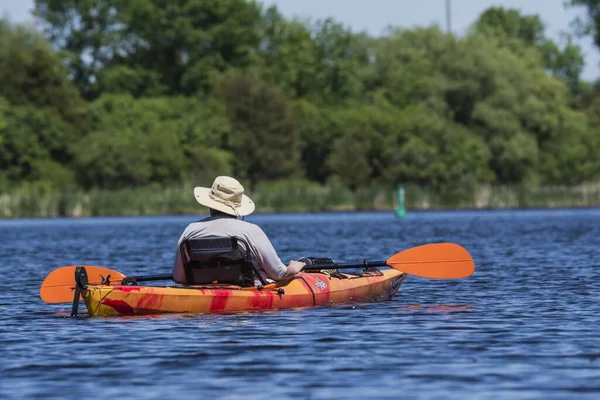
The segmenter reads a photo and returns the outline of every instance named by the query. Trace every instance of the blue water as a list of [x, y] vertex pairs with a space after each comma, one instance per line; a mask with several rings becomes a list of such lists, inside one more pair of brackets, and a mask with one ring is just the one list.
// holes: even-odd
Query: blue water
[[447, 241], [461, 244], [474, 256], [477, 272], [468, 279], [446, 281], [409, 277], [391, 302], [231, 315], [173, 315], [156, 317], [68, 318], [70, 305], [47, 305], [38, 298], [39, 285], [50, 270], [63, 265], [84, 264], [111, 267], [129, 275], [170, 272], [176, 240], [192, 217], [122, 218], [0, 221], [0, 350], [0, 398], [69, 398], [98, 397], [263, 399], [268, 398], [347, 398], [600, 398], [600, 210], [557, 210], [549, 211], [455, 212], [410, 213], [405, 220], [397, 220], [392, 213], [260, 215], [247, 219], [262, 226], [285, 261], [303, 256], [328, 256], [340, 261], [385, 258], [406, 248], [426, 243]]

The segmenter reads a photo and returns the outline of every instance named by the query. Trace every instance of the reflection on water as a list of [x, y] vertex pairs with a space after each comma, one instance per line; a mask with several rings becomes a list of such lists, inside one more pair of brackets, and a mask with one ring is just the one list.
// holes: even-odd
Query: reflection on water
[[406, 248], [430, 242], [457, 242], [469, 250], [477, 263], [476, 274], [469, 279], [448, 281], [409, 277], [394, 300], [388, 302], [228, 315], [167, 315], [69, 319], [70, 304], [46, 305], [38, 297], [39, 284], [51, 269], [64, 265], [101, 265], [130, 275], [169, 273], [177, 237], [192, 217], [25, 220], [0, 221], [0, 252], [3, 262], [0, 284], [0, 347], [3, 351], [0, 375], [0, 398], [31, 398], [36, 397], [81, 398], [86, 396], [152, 398], [394, 398], [597, 398], [600, 394], [600, 294], [600, 210], [559, 210], [549, 211], [455, 212], [410, 213], [405, 220], [397, 220], [392, 213], [260, 215], [247, 218], [262, 225], [285, 261], [304, 256], [329, 256], [338, 262], [386, 258]]

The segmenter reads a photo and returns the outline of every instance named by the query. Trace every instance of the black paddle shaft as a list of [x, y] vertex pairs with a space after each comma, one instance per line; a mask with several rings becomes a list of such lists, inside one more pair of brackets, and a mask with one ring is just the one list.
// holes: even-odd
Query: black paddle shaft
[[133, 278], [139, 281], [153, 281], [166, 280], [170, 280], [173, 278], [171, 274], [161, 274], [157, 275], [146, 275], [135, 277]]
[[169, 280], [173, 280], [173, 276], [170, 274], [159, 274], [157, 275], [146, 275], [130, 277], [127, 277], [122, 280], [121, 284], [135, 284], [138, 282], [156, 281]]
[[318, 265], [308, 265], [303, 268], [304, 271], [316, 270], [329, 269], [341, 269], [364, 268], [370, 268], [387, 266], [387, 261], [384, 260], [380, 261], [365, 261], [367, 260], [361, 262], [343, 263], [324, 264]]

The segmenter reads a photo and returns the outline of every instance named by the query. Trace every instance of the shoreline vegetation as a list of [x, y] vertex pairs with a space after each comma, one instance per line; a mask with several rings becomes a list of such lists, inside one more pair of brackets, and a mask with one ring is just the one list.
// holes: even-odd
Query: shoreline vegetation
[[[574, 39], [578, 29], [558, 41], [550, 37], [541, 16], [503, 7], [488, 7], [461, 36], [434, 25], [410, 28], [394, 25], [377, 35], [355, 30], [332, 18], [313, 20], [287, 18], [277, 9], [253, 0], [110, 1], [66, 1], [34, 0], [35, 28], [0, 18], [0, 218], [159, 215], [203, 212], [193, 197], [193, 186], [209, 186], [217, 175], [228, 175], [240, 180], [262, 213], [336, 211], [395, 210], [398, 185], [405, 187], [405, 210], [600, 207], [600, 83], [583, 80], [584, 54]], [[587, 34], [600, 48], [600, 13], [598, 7], [582, 0], [569, 0], [565, 6], [582, 10]]]
[[[75, 188], [60, 191], [37, 186], [25, 186], [0, 194], [0, 219], [23, 218], [177, 215], [197, 214], [204, 209], [193, 200], [192, 184], [167, 187], [153, 186], [111, 191], [101, 190], [83, 191]], [[405, 184], [405, 208], [409, 211], [490, 209], [567, 208], [583, 208], [600, 207], [600, 182], [573, 186], [546, 186], [540, 187], [479, 185], [471, 189], [443, 195], [430, 188], [426, 188]], [[360, 211], [393, 211], [396, 206], [395, 188], [366, 187], [353, 191], [343, 187], [328, 186], [306, 181], [290, 180], [260, 185], [249, 193], [257, 205], [257, 213], [310, 212]]]

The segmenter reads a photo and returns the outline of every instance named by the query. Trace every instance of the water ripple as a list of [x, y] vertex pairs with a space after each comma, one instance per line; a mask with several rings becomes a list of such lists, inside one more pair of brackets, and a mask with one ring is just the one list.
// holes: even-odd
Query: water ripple
[[263, 226], [284, 260], [306, 256], [328, 256], [339, 262], [386, 258], [400, 250], [420, 244], [447, 241], [462, 244], [473, 254], [478, 272], [468, 280], [446, 281], [409, 277], [391, 302], [231, 315], [171, 315], [106, 318], [69, 318], [69, 305], [46, 305], [38, 297], [39, 284], [50, 270], [62, 265], [84, 264], [111, 267], [131, 275], [169, 272], [177, 238], [192, 217], [65, 219], [0, 221], [0, 252], [4, 268], [0, 285], [0, 348], [4, 349], [0, 372], [0, 398], [80, 398], [86, 396], [131, 396], [144, 399], [216, 397], [225, 399], [302, 398], [348, 399], [447, 398], [598, 398], [600, 394], [600, 234], [600, 210], [555, 210], [547, 211], [453, 212], [412, 213], [403, 221], [388, 213], [258, 215], [248, 219]]

